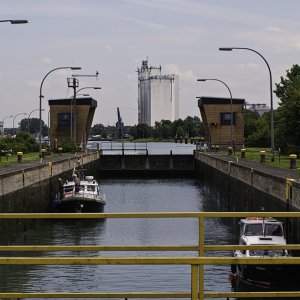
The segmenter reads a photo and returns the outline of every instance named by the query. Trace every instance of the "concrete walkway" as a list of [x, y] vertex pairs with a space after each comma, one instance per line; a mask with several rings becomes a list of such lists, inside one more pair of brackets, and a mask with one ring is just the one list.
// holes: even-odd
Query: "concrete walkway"
[[298, 180], [300, 180], [300, 170], [283, 169], [283, 168], [274, 167], [270, 165], [263, 163], [252, 161], [245, 159], [237, 158], [233, 156], [229, 155], [224, 155], [216, 153], [208, 153], [212, 156], [217, 157], [223, 160], [230, 161], [232, 161], [241, 165], [243, 165], [249, 168], [252, 168], [261, 172], [275, 176], [283, 178], [288, 178]]
[[17, 162], [13, 165], [5, 167], [0, 167], [0, 175], [7, 174], [16, 171], [33, 167], [43, 165], [48, 164], [48, 162], [55, 162], [65, 160], [72, 157], [73, 158], [76, 156], [81, 155], [80, 153], [76, 155], [70, 155], [51, 157], [47, 157], [41, 160], [35, 161], [25, 162], [17, 163]]
[[[293, 170], [280, 168], [271, 166], [264, 163], [256, 162], [245, 159], [237, 158], [233, 156], [210, 152], [209, 155], [216, 157], [226, 161], [231, 161], [259, 171], [279, 177], [284, 178], [289, 178], [297, 180], [300, 180], [300, 170]], [[75, 155], [64, 156], [60, 156], [51, 158], [46, 157], [43, 161], [37, 161], [17, 163], [14, 165], [7, 167], [0, 167], [0, 175], [10, 173], [15, 171], [33, 167], [38, 166], [42, 164], [46, 164], [49, 162], [54, 162], [64, 160], [76, 156], [83, 154], [79, 153]]]

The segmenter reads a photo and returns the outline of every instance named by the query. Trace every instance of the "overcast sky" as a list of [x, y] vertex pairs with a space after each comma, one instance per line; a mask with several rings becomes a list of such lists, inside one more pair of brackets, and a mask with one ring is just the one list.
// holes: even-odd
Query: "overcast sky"
[[[94, 119], [94, 124], [114, 125], [117, 120], [117, 108], [119, 106], [124, 125], [132, 125], [137, 123], [137, 68], [141, 66], [142, 60], [148, 59], [149, 65], [162, 66], [162, 74], [178, 74], [180, 83], [180, 117], [193, 116], [200, 116], [196, 96], [206, 96], [229, 97], [228, 89], [217, 81], [197, 82], [196, 78], [216, 78], [225, 82], [230, 88], [234, 98], [243, 98], [249, 103], [265, 103], [270, 106], [269, 75], [267, 66], [260, 56], [250, 51], [240, 50], [229, 52], [220, 52], [218, 48], [227, 46], [252, 48], [263, 55], [271, 67], [274, 86], [292, 65], [299, 63], [300, 51], [300, 0], [254, 0], [248, 1], [232, 0], [44, 0], [0, 0], [0, 19], [27, 19], [30, 23], [22, 25], [12, 25], [8, 23], [0, 23], [1, 48], [0, 69], [0, 121], [6, 116], [27, 113], [39, 108], [39, 90], [42, 79], [53, 68], [65, 66], [82, 66], [82, 71], [73, 71], [77, 74], [92, 75], [99, 70], [100, 78], [79, 77], [79, 88], [90, 86], [101, 86], [101, 90], [84, 90], [99, 102]], [[43, 119], [47, 124], [48, 99], [64, 98], [72, 96], [72, 90], [67, 87], [67, 77], [71, 77], [72, 71], [56, 71], [49, 75], [43, 85], [43, 109]], [[12, 127], [13, 118], [5, 120], [5, 127]], [[21, 115], [15, 118], [15, 125], [22, 119]], [[38, 111], [32, 113], [30, 117], [38, 117]], [[274, 94], [274, 107], [277, 108], [277, 100]]]

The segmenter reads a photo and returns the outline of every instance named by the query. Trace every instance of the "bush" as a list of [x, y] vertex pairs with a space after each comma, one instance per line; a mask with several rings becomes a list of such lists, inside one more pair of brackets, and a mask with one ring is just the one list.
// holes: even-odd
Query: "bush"
[[58, 148], [62, 148], [63, 150], [63, 152], [74, 152], [78, 151], [78, 147], [77, 147], [75, 142], [74, 141], [70, 139], [65, 139], [67, 140], [63, 140], [58, 146]]
[[0, 149], [3, 150], [12, 150], [14, 154], [18, 152], [18, 151], [22, 151], [23, 153], [36, 152], [38, 151], [38, 144], [35, 139], [32, 136], [25, 132], [21, 132], [16, 135], [16, 137], [5, 137], [1, 139], [0, 140]]

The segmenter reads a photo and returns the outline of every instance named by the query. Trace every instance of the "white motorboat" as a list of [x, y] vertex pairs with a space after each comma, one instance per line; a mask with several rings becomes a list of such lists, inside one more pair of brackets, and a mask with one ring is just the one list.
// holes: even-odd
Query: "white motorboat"
[[[282, 222], [272, 218], [248, 217], [250, 218], [240, 219], [240, 230], [239, 245], [286, 245], [286, 239], [284, 235], [283, 225]], [[287, 265], [259, 265], [232, 265], [231, 268], [232, 273], [236, 275], [238, 279], [245, 281], [249, 283], [267, 285], [269, 286], [283, 281], [288, 278], [287, 275], [290, 275], [290, 269], [292, 268]], [[245, 258], [282, 257], [289, 257], [290, 253], [286, 250], [282, 249], [270, 250], [255, 250], [235, 250], [233, 256], [240, 258], [247, 257]]]
[[94, 178], [93, 176], [85, 176], [82, 172], [78, 176], [73, 173], [72, 180], [64, 183], [60, 182], [60, 191], [54, 200], [55, 204], [55, 211], [63, 213], [64, 212], [80, 212], [84, 213], [93, 212], [104, 212], [104, 207], [106, 204], [105, 195], [101, 193], [99, 184]]

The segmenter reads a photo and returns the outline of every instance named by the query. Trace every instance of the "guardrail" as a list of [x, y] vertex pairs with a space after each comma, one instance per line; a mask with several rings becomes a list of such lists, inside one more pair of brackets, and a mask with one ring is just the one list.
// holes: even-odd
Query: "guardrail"
[[119, 292], [115, 293], [107, 292], [81, 292], [77, 293], [73, 292], [29, 293], [0, 293], [0, 298], [4, 299], [21, 298], [137, 298], [190, 298], [194, 300], [198, 299], [227, 297], [252, 298], [260, 297], [275, 298], [282, 297], [291, 298], [300, 297], [300, 291], [252, 292], [209, 292], [204, 290], [204, 265], [254, 264], [274, 264], [287, 265], [300, 264], [300, 257], [276, 258], [247, 258], [225, 257], [205, 257], [205, 251], [218, 251], [242, 249], [281, 249], [300, 250], [300, 245], [289, 245], [281, 246], [275, 245], [265, 246], [219, 245], [204, 245], [204, 224], [205, 218], [222, 217], [226, 218], [233, 217], [249, 217], [253, 216], [262, 217], [300, 218], [300, 212], [246, 212], [152, 212], [150, 213], [119, 213], [59, 214], [37, 213], [33, 214], [17, 213], [0, 213], [0, 219], [78, 219], [129, 218], [197, 218], [199, 222], [199, 237], [197, 245], [183, 246], [154, 245], [150, 246], [137, 246], [133, 245], [121, 246], [101, 246], [97, 245], [75, 246], [0, 246], [0, 251], [120, 251], [198, 251], [198, 257], [52, 257], [0, 257], [0, 265], [113, 265], [191, 265], [191, 288], [190, 292]]

